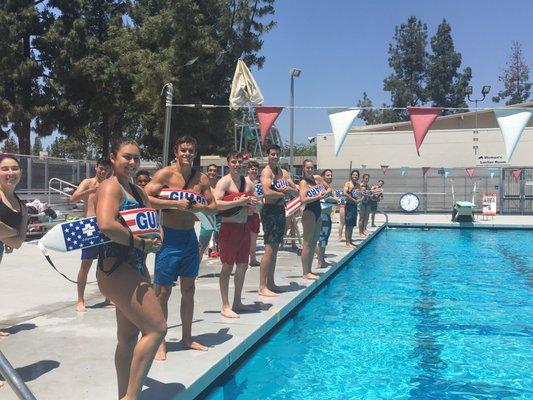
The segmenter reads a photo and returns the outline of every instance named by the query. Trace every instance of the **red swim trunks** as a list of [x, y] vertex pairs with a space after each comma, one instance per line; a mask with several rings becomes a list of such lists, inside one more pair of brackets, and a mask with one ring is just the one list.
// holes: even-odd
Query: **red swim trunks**
[[250, 231], [256, 234], [259, 234], [260, 230], [260, 218], [258, 213], [254, 213], [254, 214], [248, 216], [247, 221]]
[[222, 263], [232, 265], [236, 263], [239, 264], [248, 264], [250, 245], [250, 230], [247, 223], [225, 223], [223, 222], [220, 229], [218, 242], [220, 250], [220, 258]]

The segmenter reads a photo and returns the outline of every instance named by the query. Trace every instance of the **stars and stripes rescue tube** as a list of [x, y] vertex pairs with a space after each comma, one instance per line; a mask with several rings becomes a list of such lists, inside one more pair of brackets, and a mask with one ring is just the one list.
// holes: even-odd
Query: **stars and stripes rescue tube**
[[[178, 188], [164, 188], [160, 191], [159, 198], [169, 200], [184, 200], [189, 199], [193, 200], [197, 203], [204, 205], [207, 205], [207, 202], [204, 196], [196, 192], [189, 190]], [[201, 212], [196, 212], [195, 215], [205, 229], [211, 230], [215, 229], [216, 225], [216, 217], [213, 215], [207, 215]]]

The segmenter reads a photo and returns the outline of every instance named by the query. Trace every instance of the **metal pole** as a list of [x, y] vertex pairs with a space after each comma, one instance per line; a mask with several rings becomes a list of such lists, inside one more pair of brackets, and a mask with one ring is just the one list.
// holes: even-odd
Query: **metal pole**
[[46, 189], [50, 189], [48, 188], [49, 184], [49, 162], [48, 157], [45, 157], [45, 163], [44, 168], [45, 166], [44, 173], [44, 188]]
[[32, 184], [32, 159], [29, 155], [28, 157], [27, 160], [27, 184], [28, 194], [31, 194]]
[[164, 135], [163, 154], [163, 167], [166, 167], [168, 164], [168, 157], [170, 142], [170, 137], [171, 115], [172, 110], [173, 90], [173, 83], [169, 83], [165, 85], [167, 90], [166, 97], [166, 102], [165, 125]]
[[20, 400], [36, 400], [35, 396], [33, 395], [24, 382], [0, 350], [0, 371], [12, 389]]
[[294, 151], [293, 147], [294, 145], [294, 75], [291, 74], [290, 97], [291, 97], [290, 102], [291, 107], [290, 110], [290, 137], [289, 141], [290, 151], [290, 169], [291, 174], [294, 174]]

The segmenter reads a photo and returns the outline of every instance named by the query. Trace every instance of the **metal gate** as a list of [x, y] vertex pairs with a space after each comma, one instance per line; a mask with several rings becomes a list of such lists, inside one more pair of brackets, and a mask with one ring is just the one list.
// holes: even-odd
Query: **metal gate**
[[[533, 214], [533, 168], [503, 168], [501, 176], [502, 200], [501, 212], [507, 214]], [[518, 171], [520, 171], [520, 175], [518, 175]]]

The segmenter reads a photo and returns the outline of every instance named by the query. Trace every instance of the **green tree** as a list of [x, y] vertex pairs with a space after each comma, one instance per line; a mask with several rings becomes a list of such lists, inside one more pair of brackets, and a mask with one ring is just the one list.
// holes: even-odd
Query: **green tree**
[[[395, 28], [394, 43], [389, 44], [389, 55], [388, 62], [393, 71], [391, 75], [384, 80], [384, 90], [389, 91], [391, 95], [392, 107], [404, 107], [410, 105], [418, 105], [425, 102], [427, 98], [427, 94], [425, 88], [428, 55], [426, 51], [427, 39], [427, 25], [423, 23], [414, 16], [410, 16], [407, 22]], [[386, 113], [382, 122], [393, 122], [407, 119], [406, 111], [400, 110], [391, 111]]]
[[37, 136], [36, 135], [32, 149], [31, 154], [34, 155], [38, 156], [43, 149], [43, 147], [41, 139]]
[[88, 158], [90, 159], [94, 157], [94, 153], [90, 147], [88, 147], [87, 142], [73, 136], [69, 136], [67, 137], [56, 137], [48, 149], [49, 155], [50, 157], [66, 158], [83, 159]]
[[17, 142], [13, 137], [9, 136], [4, 140], [4, 142], [2, 148], [2, 152], [8, 153], [12, 153], [16, 154], [19, 153], [19, 146]]
[[51, 17], [46, 2], [39, 0], [12, 0], [0, 2], [0, 67], [0, 127], [0, 132], [4, 138], [10, 133], [15, 134], [18, 138], [20, 153], [29, 155], [31, 146], [30, 139], [32, 120], [36, 130], [42, 134], [51, 133], [40, 117], [40, 110], [46, 103], [45, 96], [48, 92], [42, 90], [44, 70], [36, 45], [41, 37], [47, 30]]
[[511, 48], [511, 53], [507, 62], [506, 63], [506, 67], [498, 79], [503, 83], [504, 87], [492, 100], [497, 103], [503, 100], [506, 100], [505, 104], [508, 105], [516, 104], [526, 102], [529, 98], [531, 86], [528, 82], [529, 78], [529, 68], [523, 57], [522, 48], [519, 42], [513, 40]]
[[[468, 108], [467, 104], [465, 100], [466, 88], [468, 86], [472, 76], [472, 72], [470, 67], [466, 67], [462, 73], [457, 72], [461, 65], [462, 57], [460, 53], [455, 51], [453, 39], [451, 35], [451, 27], [444, 19], [438, 27], [437, 32], [430, 40], [432, 53], [429, 56], [429, 61], [427, 71], [427, 97], [431, 101], [433, 106]], [[445, 113], [451, 113], [447, 109]]]

